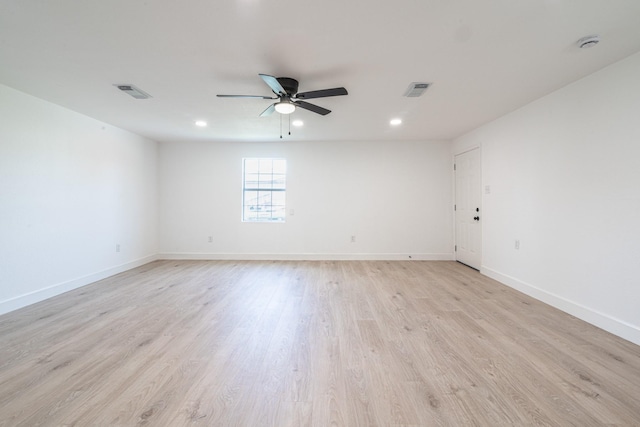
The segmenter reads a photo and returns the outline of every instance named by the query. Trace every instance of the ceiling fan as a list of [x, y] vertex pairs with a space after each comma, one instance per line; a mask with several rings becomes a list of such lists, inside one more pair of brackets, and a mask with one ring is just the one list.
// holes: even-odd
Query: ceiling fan
[[303, 100], [309, 99], [336, 96], [347, 95], [347, 90], [343, 87], [298, 93], [298, 81], [292, 78], [284, 77], [275, 77], [264, 74], [258, 74], [277, 97], [252, 95], [217, 95], [218, 97], [235, 98], [254, 98], [278, 100], [261, 113], [260, 116], [269, 116], [275, 111], [281, 114], [290, 114], [294, 112], [297, 106], [321, 115], [327, 115], [332, 111], [310, 103]]

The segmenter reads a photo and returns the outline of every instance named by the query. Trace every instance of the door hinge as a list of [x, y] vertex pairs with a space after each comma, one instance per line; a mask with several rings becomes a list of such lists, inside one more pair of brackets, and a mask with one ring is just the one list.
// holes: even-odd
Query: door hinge
[[457, 209], [457, 205], [454, 204], [454, 211], [458, 210]]
[[454, 165], [454, 171], [456, 171], [456, 164], [454, 163], [453, 167]]
[[457, 245], [454, 246], [454, 251], [457, 252]]

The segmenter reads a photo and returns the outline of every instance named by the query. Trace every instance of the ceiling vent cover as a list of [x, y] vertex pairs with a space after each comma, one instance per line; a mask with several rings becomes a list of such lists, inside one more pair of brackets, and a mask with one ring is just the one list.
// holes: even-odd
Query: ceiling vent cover
[[593, 36], [588, 36], [583, 38], [578, 41], [578, 47], [582, 49], [592, 47], [596, 45], [600, 42], [600, 37], [597, 35], [591, 35]]
[[113, 86], [115, 86], [122, 91], [137, 99], [147, 99], [151, 97], [149, 94], [134, 86], [130, 84], [117, 84]]
[[423, 94], [426, 90], [431, 84], [430, 83], [416, 82], [412, 82], [409, 86], [407, 90], [404, 95], [406, 97], [419, 97], [423, 95]]

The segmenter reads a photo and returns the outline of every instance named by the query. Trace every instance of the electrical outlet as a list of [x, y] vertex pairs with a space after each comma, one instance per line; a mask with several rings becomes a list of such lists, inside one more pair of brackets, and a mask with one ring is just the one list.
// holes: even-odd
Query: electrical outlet
[[520, 242], [519, 240], [515, 240], [515, 249], [518, 250], [519, 250], [520, 246]]
[[116, 244], [116, 252], [120, 252], [120, 244]]
[[208, 236], [208, 242], [211, 243], [213, 242], [213, 238], [212, 236]]
[[356, 237], [357, 236], [353, 235], [351, 237], [351, 243], [355, 243], [356, 241]]

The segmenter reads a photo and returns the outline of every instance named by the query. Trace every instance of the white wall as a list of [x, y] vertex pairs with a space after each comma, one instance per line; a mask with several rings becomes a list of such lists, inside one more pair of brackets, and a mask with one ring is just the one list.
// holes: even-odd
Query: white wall
[[[161, 205], [160, 234], [160, 256], [165, 258], [318, 259], [409, 259], [452, 259], [450, 142], [285, 142], [274, 143], [162, 143], [160, 147]], [[285, 224], [241, 223], [242, 157], [281, 157], [287, 159], [287, 210], [294, 209], [294, 216], [287, 216]], [[352, 235], [356, 236], [356, 243], [349, 242]], [[213, 242], [208, 243], [208, 236], [213, 236]]]
[[[157, 143], [0, 85], [0, 313], [13, 310], [147, 262], [153, 258], [157, 250]], [[115, 252], [118, 243], [122, 251]]]
[[[490, 185], [490, 194], [483, 194], [483, 254], [482, 271], [492, 277], [640, 345], [640, 78], [640, 54], [636, 54], [476, 130], [454, 141], [454, 154], [472, 146], [481, 146], [483, 188]], [[514, 248], [516, 239], [520, 239], [520, 250]]]

